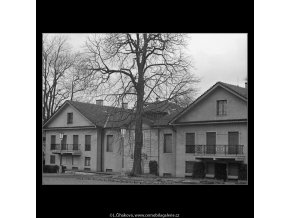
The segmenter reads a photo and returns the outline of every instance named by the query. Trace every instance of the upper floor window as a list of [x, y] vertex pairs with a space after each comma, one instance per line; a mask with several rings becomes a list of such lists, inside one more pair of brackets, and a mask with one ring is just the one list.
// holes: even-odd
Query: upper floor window
[[79, 136], [77, 135], [73, 135], [73, 150], [79, 150], [78, 146], [79, 142]]
[[195, 149], [195, 133], [186, 133], [186, 153], [194, 153]]
[[113, 152], [113, 135], [107, 135], [107, 152]]
[[226, 115], [227, 113], [226, 107], [227, 103], [227, 100], [218, 100], [217, 103], [217, 115]]
[[164, 153], [172, 153], [172, 134], [164, 134]]
[[73, 122], [73, 113], [67, 113], [67, 124], [72, 124]]
[[85, 151], [90, 151], [91, 149], [91, 135], [85, 135]]
[[51, 135], [51, 150], [55, 150], [56, 148], [56, 135]]

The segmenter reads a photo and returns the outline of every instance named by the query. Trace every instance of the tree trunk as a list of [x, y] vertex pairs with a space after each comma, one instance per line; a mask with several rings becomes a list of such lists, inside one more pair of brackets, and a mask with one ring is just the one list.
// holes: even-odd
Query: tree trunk
[[134, 175], [138, 175], [142, 174], [141, 163], [141, 155], [143, 143], [142, 121], [143, 106], [144, 90], [144, 82], [142, 81], [138, 84], [140, 85], [138, 90], [137, 93], [137, 105], [136, 109], [135, 126], [135, 144], [134, 157], [133, 168], [131, 174]]

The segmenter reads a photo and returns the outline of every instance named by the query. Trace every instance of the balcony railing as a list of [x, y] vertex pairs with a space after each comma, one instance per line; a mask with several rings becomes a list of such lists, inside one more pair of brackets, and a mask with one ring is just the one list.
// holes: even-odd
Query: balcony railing
[[244, 150], [243, 152], [244, 146], [245, 145], [186, 145], [186, 153], [191, 153], [198, 156], [200, 155], [201, 156], [244, 156]]
[[80, 156], [81, 152], [80, 147], [82, 145], [78, 144], [51, 144], [51, 151], [54, 153], [69, 153], [77, 155], [78, 153]]

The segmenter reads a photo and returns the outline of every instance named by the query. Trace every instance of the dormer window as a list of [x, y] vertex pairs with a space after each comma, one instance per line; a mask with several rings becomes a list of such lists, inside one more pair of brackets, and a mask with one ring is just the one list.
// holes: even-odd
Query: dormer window
[[226, 104], [227, 106], [227, 100], [218, 100], [217, 103], [217, 114], [218, 116], [222, 116], [227, 115]]
[[72, 124], [73, 122], [73, 113], [67, 113], [67, 124]]

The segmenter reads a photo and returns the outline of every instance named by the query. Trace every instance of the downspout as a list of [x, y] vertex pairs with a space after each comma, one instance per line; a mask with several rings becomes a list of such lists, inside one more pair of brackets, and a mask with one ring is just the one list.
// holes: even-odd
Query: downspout
[[171, 126], [172, 131], [173, 133], [174, 141], [175, 151], [174, 160], [175, 176], [176, 178], [176, 174], [177, 168], [176, 170], [177, 163], [176, 165], [177, 157], [177, 132], [174, 126]]
[[157, 127], [158, 133], [158, 176], [160, 176], [160, 148], [159, 143], [160, 145], [159, 140], [159, 133], [160, 129], [158, 128]]
[[101, 130], [101, 171], [103, 172], [105, 171], [104, 166], [104, 159], [105, 161], [104, 152], [104, 140], [105, 136], [104, 135], [105, 129], [107, 125], [110, 115], [108, 115], [108, 116], [105, 123], [103, 128]]
[[103, 142], [104, 138], [103, 133], [104, 133], [104, 129], [103, 128], [100, 130], [101, 138], [101, 156], [100, 154], [101, 158], [101, 162], [100, 160], [101, 164], [101, 168], [100, 166], [101, 170], [101, 172], [105, 171], [103, 169], [103, 158], [104, 160], [103, 155], [103, 147], [104, 143]]

